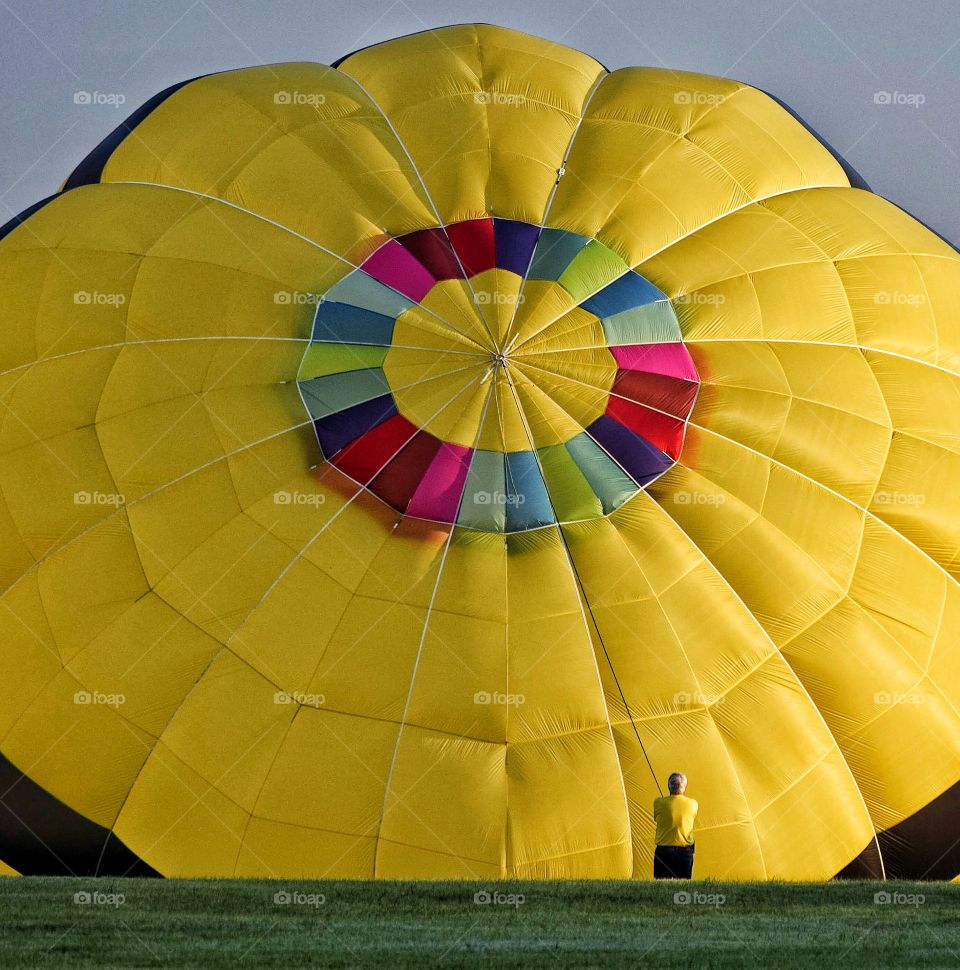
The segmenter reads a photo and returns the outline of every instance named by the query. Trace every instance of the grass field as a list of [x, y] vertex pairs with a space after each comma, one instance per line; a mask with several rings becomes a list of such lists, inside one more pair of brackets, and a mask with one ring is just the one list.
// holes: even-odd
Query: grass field
[[230, 881], [166, 881], [47, 878], [0, 879], [0, 967], [366, 967], [405, 968], [440, 967], [553, 968], [558, 967], [757, 968], [831, 968], [845, 963], [864, 970], [960, 967], [960, 885], [902, 883], [758, 884], [732, 883], [410, 883]]

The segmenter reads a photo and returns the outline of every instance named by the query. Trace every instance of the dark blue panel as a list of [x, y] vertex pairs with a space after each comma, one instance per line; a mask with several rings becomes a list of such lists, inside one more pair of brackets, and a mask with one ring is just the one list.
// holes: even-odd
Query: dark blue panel
[[360, 404], [314, 422], [320, 445], [324, 455], [328, 459], [352, 441], [372, 428], [398, 413], [392, 395], [388, 394]]
[[620, 277], [585, 301], [582, 305], [585, 309], [602, 319], [633, 308], [666, 299], [665, 294], [637, 273], [631, 271]]
[[663, 453], [649, 442], [607, 415], [603, 415], [586, 430], [638, 484], [645, 485], [672, 466], [674, 460]]
[[324, 302], [319, 306], [314, 323], [313, 341], [330, 341], [388, 346], [391, 344], [395, 321], [391, 318], [362, 308], [340, 303]]
[[530, 264], [540, 230], [538, 226], [518, 221], [494, 218], [496, 261], [498, 267], [512, 272], [519, 276], [524, 276]]
[[536, 456], [529, 451], [507, 453], [505, 466], [506, 506], [506, 530], [510, 532], [523, 530], [554, 523], [556, 519]]

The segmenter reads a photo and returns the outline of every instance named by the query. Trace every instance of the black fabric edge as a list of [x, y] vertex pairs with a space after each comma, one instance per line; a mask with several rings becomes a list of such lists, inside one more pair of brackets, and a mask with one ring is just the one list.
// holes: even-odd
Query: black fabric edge
[[23, 223], [36, 212], [58, 197], [59, 193], [55, 193], [31, 205], [13, 217], [0, 227], [0, 241], [7, 235]]
[[210, 75], [199, 75], [176, 83], [159, 92], [139, 107], [101, 141], [76, 167], [63, 185], [63, 192], [80, 186], [99, 182], [108, 159], [120, 144], [143, 120], [172, 95], [191, 82]]
[[884, 879], [884, 871], [876, 837], [868, 842], [868, 844], [857, 856], [832, 877], [835, 880], [845, 881], [852, 880], [866, 880], [875, 881]]
[[960, 780], [922, 808], [896, 825], [877, 835], [888, 878], [923, 880], [951, 880], [960, 874]]
[[834, 880], [872, 880], [885, 878], [924, 881], [950, 881], [960, 875], [960, 780], [915, 813], [888, 829], [880, 833], [850, 862], [834, 876]]
[[0, 859], [21, 875], [145, 877], [156, 878], [162, 876], [127, 847], [114, 833], [73, 810], [35, 782], [0, 752]]

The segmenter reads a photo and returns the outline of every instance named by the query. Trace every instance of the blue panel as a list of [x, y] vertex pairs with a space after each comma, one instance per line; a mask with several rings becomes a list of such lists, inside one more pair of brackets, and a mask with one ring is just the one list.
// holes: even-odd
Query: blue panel
[[508, 532], [519, 531], [554, 523], [556, 520], [536, 456], [529, 451], [507, 453], [506, 458], [506, 527]]
[[578, 254], [591, 240], [587, 237], [566, 231], [553, 229], [546, 229], [541, 232], [534, 254], [533, 260], [527, 278], [546, 280], [557, 280]]
[[395, 319], [351, 305], [324, 301], [318, 308], [313, 327], [313, 341], [370, 344], [380, 346], [389, 346], [392, 341]]
[[384, 421], [398, 413], [392, 395], [385, 395], [379, 398], [359, 404], [353, 407], [321, 419], [314, 422], [321, 448], [325, 457], [329, 458], [359, 436]]
[[601, 319], [643, 305], [666, 299], [665, 294], [637, 273], [631, 271], [623, 275], [581, 304], [584, 308]]

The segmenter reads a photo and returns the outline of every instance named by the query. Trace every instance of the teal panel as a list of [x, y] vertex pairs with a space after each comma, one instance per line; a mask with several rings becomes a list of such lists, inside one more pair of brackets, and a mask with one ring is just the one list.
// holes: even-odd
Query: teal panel
[[359, 270], [349, 274], [324, 295], [324, 302], [335, 302], [362, 308], [389, 318], [394, 319], [400, 314], [414, 305], [410, 300]]
[[671, 304], [667, 300], [630, 309], [606, 318], [601, 321], [606, 337], [608, 346], [618, 346], [661, 342], [674, 343], [682, 340], [680, 326]]
[[471, 463], [457, 521], [459, 525], [486, 531], [503, 532], [506, 527], [506, 504], [507, 490], [505, 482], [505, 462], [503, 453], [477, 449]]
[[605, 452], [595, 440], [585, 433], [581, 433], [568, 441], [565, 445], [574, 462], [590, 485], [602, 504], [604, 514], [608, 514], [622, 504], [639, 490], [637, 483]]
[[576, 257], [587, 245], [590, 241], [588, 237], [557, 229], [544, 229], [538, 240], [531, 265], [527, 275], [529, 279], [550, 280], [557, 280]]
[[384, 371], [379, 368], [340, 373], [308, 380], [300, 382], [300, 388], [309, 412], [314, 419], [322, 418], [391, 392]]

